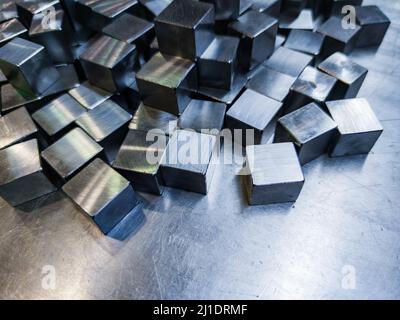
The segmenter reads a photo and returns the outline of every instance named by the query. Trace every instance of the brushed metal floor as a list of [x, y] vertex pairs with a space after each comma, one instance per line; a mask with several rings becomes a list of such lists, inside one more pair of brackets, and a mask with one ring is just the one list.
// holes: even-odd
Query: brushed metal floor
[[[83, 298], [130, 299], [295, 299], [311, 298], [334, 299], [400, 298], [400, 73], [400, 2], [388, 0], [376, 1], [365, 0], [365, 4], [377, 3], [392, 20], [391, 27], [380, 50], [360, 50], [353, 54], [355, 60], [369, 68], [370, 72], [360, 94], [369, 99], [386, 130], [371, 155], [337, 159], [321, 158], [304, 167], [306, 183], [299, 200], [295, 205], [279, 205], [264, 207], [248, 207], [243, 198], [243, 191], [235, 172], [240, 168], [233, 166], [218, 167], [209, 197], [168, 189], [163, 198], [145, 196], [149, 201], [142, 217], [133, 217], [135, 229], [125, 241], [119, 241], [105, 237], [62, 194], [57, 193], [15, 210], [0, 199], [0, 298], [23, 299], [79, 299]], [[48, 290], [41, 285], [48, 265], [55, 267], [55, 290]]]

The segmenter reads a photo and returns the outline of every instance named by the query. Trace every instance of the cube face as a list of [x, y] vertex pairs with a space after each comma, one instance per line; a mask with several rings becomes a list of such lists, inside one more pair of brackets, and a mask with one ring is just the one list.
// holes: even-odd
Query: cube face
[[57, 8], [59, 7], [59, 0], [25, 0], [23, 1], [16, 1], [19, 19], [25, 26], [29, 27], [34, 15], [49, 9], [50, 7]]
[[71, 89], [68, 93], [77, 101], [84, 107], [89, 110], [93, 109], [97, 107], [104, 102], [109, 99], [113, 95], [111, 93], [100, 88], [93, 86], [88, 82], [84, 82], [76, 88]]
[[[49, 59], [45, 51], [44, 47], [20, 38], [14, 38], [14, 39], [1, 48], [0, 49], [0, 66], [4, 74], [13, 86], [21, 90], [24, 95], [29, 98], [41, 95], [60, 78], [60, 76], [56, 69], [50, 64]], [[20, 54], [15, 55], [15, 51]]]
[[311, 10], [302, 10], [299, 15], [294, 18], [291, 15], [287, 16], [284, 15], [280, 20], [279, 26], [280, 32], [286, 34], [292, 31], [293, 30], [313, 31], [314, 27], [314, 25], [313, 14]]
[[136, 47], [132, 45], [107, 36], [101, 36], [80, 57], [81, 62], [88, 80], [94, 85], [110, 92], [114, 92], [122, 90], [128, 87], [133, 81], [133, 74], [136, 55]]
[[266, 145], [250, 146], [246, 147], [246, 161], [249, 171], [249, 175], [244, 178], [245, 182], [245, 188], [248, 198], [250, 205], [260, 205], [277, 203], [292, 202], [296, 201], [300, 193], [304, 183], [304, 177], [293, 143], [279, 143]]
[[22, 107], [0, 118], [0, 150], [11, 146], [17, 143], [33, 138], [37, 134], [37, 129], [25, 107]]
[[289, 35], [286, 41], [284, 46], [290, 49], [298, 51], [315, 56], [318, 56], [322, 51], [324, 36], [321, 34], [306, 30], [292, 30]]
[[214, 16], [214, 9], [213, 5], [207, 3], [190, 0], [175, 0], [155, 19], [155, 28], [159, 46], [161, 52], [170, 55], [182, 57], [193, 61], [202, 54], [214, 38], [213, 32]]
[[356, 8], [356, 14], [357, 22], [361, 27], [360, 35], [357, 42], [357, 47], [361, 47], [378, 46], [381, 44], [390, 25], [390, 19], [376, 6], [361, 6]]
[[266, 14], [275, 18], [279, 18], [280, 13], [281, 9], [281, 0], [253, 0], [251, 9]]
[[31, 140], [10, 147], [0, 151], [0, 162], [2, 166], [0, 176], [0, 196], [2, 197], [12, 205], [16, 206], [35, 199], [55, 191], [55, 188], [43, 173], [40, 163], [39, 153], [37, 140]]
[[152, 18], [156, 17], [170, 5], [173, 0], [139, 0], [139, 1], [149, 12]]
[[96, 159], [63, 187], [63, 191], [70, 197], [72, 201], [82, 209], [87, 215], [91, 217], [101, 230], [105, 234], [109, 233], [130, 211], [138, 205], [139, 201], [128, 181], [105, 163], [99, 159]]
[[338, 98], [344, 98], [348, 99], [356, 97], [367, 75], [368, 71], [369, 70], [354, 62], [346, 56], [340, 53], [335, 53], [320, 64], [318, 68], [324, 72], [338, 79], [340, 85], [335, 90], [334, 96]]
[[314, 103], [311, 103], [279, 119], [275, 136], [275, 142], [293, 142], [297, 147], [301, 164], [305, 164], [315, 159], [327, 151], [333, 135], [337, 129], [337, 125], [319, 106]]
[[202, 0], [205, 2], [211, 3], [214, 5], [215, 11], [215, 19], [219, 21], [222, 20], [232, 20], [238, 18], [240, 14], [241, 0]]
[[0, 45], [2, 45], [8, 41], [27, 32], [27, 30], [17, 19], [14, 19], [0, 23]]
[[0, 23], [18, 17], [18, 15], [15, 3], [13, 0], [4, 0], [0, 6]]

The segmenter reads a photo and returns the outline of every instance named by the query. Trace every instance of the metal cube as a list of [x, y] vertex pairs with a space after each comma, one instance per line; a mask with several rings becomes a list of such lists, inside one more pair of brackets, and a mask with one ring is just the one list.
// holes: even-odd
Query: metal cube
[[223, 89], [230, 90], [232, 85], [237, 61], [237, 52], [240, 40], [236, 37], [222, 36], [217, 36], [206, 50], [201, 56], [198, 61], [199, 83], [200, 86], [220, 88]]
[[287, 48], [298, 51], [317, 57], [321, 54], [323, 46], [324, 41], [324, 37], [322, 34], [306, 30], [292, 30], [289, 35], [284, 45]]
[[182, 57], [193, 61], [202, 54], [214, 38], [213, 30], [214, 24], [214, 8], [212, 4], [190, 0], [174, 0], [155, 20], [155, 29], [160, 51], [165, 54]]
[[120, 150], [112, 166], [121, 173], [126, 178], [131, 181], [133, 186], [136, 191], [151, 193], [157, 195], [161, 195], [163, 191], [162, 184], [162, 179], [160, 170], [160, 166], [167, 144], [167, 137], [164, 135], [147, 131], [129, 130], [128, 134], [122, 145]]
[[46, 149], [41, 154], [44, 167], [49, 176], [55, 184], [59, 187], [69, 180], [83, 169], [90, 161], [99, 156], [102, 156], [103, 148], [92, 139], [80, 128], [75, 128], [59, 140]]
[[180, 58], [157, 53], [150, 61], [143, 66], [136, 76], [137, 85], [140, 93], [145, 104], [161, 110], [169, 112], [176, 115], [180, 115], [184, 110], [190, 101], [189, 95], [191, 89], [197, 87], [197, 79], [195, 71], [195, 65], [192, 61]]
[[356, 46], [358, 47], [379, 46], [382, 42], [389, 27], [391, 22], [389, 18], [376, 6], [360, 6], [356, 8], [356, 16], [357, 22], [361, 28], [360, 34]]
[[166, 186], [193, 192], [203, 194], [207, 194], [210, 188], [216, 165], [218, 154], [218, 145], [216, 137], [212, 135], [204, 134], [188, 130], [177, 130], [170, 139], [165, 155], [162, 162], [161, 169], [163, 180]]
[[274, 141], [275, 143], [284, 142], [293, 142], [296, 146], [299, 155], [300, 163], [303, 165], [319, 157], [327, 151], [337, 128], [337, 124], [315, 103], [311, 103], [279, 119], [276, 130]]
[[240, 17], [229, 25], [229, 27], [232, 33], [241, 37], [238, 55], [239, 63], [244, 70], [247, 71], [252, 69], [271, 56], [274, 51], [276, 38], [278, 27], [278, 20], [253, 10], [251, 10]]
[[81, 172], [65, 185], [61, 188], [67, 196], [81, 209], [90, 217], [104, 234], [108, 234], [134, 209], [140, 205], [140, 201], [127, 180], [100, 159], [95, 159]]
[[0, 23], [14, 18], [18, 18], [18, 15], [16, 5], [14, 0], [4, 0], [0, 5]]
[[200, 100], [192, 100], [188, 106], [179, 119], [178, 123], [178, 127], [182, 129], [190, 129], [200, 133], [205, 133], [209, 134], [218, 135], [223, 128], [226, 110], [226, 105], [222, 103], [213, 102]]
[[108, 100], [97, 107], [91, 110], [76, 120], [76, 124], [81, 128], [101, 146], [102, 146], [109, 162], [113, 161], [127, 133], [129, 123], [133, 117], [118, 105], [110, 100]]
[[299, 197], [305, 181], [301, 166], [293, 143], [279, 143], [273, 144], [250, 146], [246, 147], [246, 162], [249, 174], [244, 177], [244, 185], [248, 200], [250, 205], [265, 205], [279, 203], [295, 202]]
[[278, 115], [282, 108], [282, 103], [279, 102], [250, 89], [247, 89], [227, 112], [226, 115], [226, 127], [231, 129], [234, 133], [235, 129], [241, 130], [241, 141], [236, 141], [246, 146], [247, 145], [260, 144], [268, 140], [269, 136], [273, 131], [274, 120]]
[[27, 29], [16, 19], [11, 19], [11, 20], [3, 22], [0, 25], [0, 46], [4, 45], [7, 42], [16, 37], [21, 36], [27, 32]]
[[306, 68], [292, 86], [285, 105], [285, 112], [288, 113], [308, 104], [314, 102], [323, 105], [324, 102], [333, 99], [337, 80], [333, 77], [318, 70], [312, 67], [306, 67]]
[[333, 157], [364, 154], [368, 154], [372, 149], [383, 132], [383, 129], [379, 121], [375, 115], [370, 105], [366, 99], [346, 99], [348, 100], [331, 101], [326, 103], [327, 108], [333, 119], [338, 125], [338, 129], [335, 135], [332, 148], [330, 154]]
[[29, 140], [35, 137], [37, 133], [37, 129], [25, 107], [22, 107], [0, 118], [0, 149], [3, 149], [24, 141]]
[[356, 63], [346, 56], [338, 52], [334, 54], [321, 63], [318, 68], [324, 72], [334, 77], [338, 80], [334, 95], [335, 99], [340, 99], [344, 98], [346, 99], [355, 98], [360, 90], [363, 83], [368, 73], [368, 69], [367, 69]]
[[134, 68], [136, 56], [136, 46], [107, 36], [101, 36], [98, 40], [93, 43], [80, 57], [81, 62], [88, 80], [94, 85], [110, 92], [114, 92], [122, 90], [128, 87], [134, 80]]
[[68, 93], [78, 102], [84, 107], [89, 110], [91, 110], [97, 107], [107, 100], [112, 97], [112, 93], [109, 92], [97, 87], [93, 86], [88, 82], [84, 82], [79, 86], [70, 90]]
[[282, 73], [287, 74], [293, 77], [298, 77], [303, 71], [306, 67], [312, 63], [313, 59], [311, 55], [306, 54], [293, 50], [289, 49], [285, 47], [279, 47], [274, 53], [263, 65], [270, 68]]
[[40, 162], [39, 152], [37, 140], [33, 139], [10, 147], [0, 151], [0, 163], [1, 167], [0, 174], [0, 196], [13, 206], [17, 206], [48, 194], [54, 192], [56, 189], [43, 172]]
[[28, 29], [32, 21], [34, 15], [43, 12], [52, 12], [52, 11], [60, 8], [59, 0], [25, 0], [19, 1], [15, 1], [17, 8], [19, 21], [20, 20]]
[[279, 18], [281, 9], [281, 0], [253, 0], [252, 3], [251, 9], [268, 15], [277, 19]]
[[14, 87], [19, 89], [21, 93], [27, 98], [35, 97], [42, 94], [60, 78], [60, 74], [58, 72], [52, 65], [44, 47], [35, 43], [19, 38], [15, 38], [0, 48], [0, 67], [9, 81]]

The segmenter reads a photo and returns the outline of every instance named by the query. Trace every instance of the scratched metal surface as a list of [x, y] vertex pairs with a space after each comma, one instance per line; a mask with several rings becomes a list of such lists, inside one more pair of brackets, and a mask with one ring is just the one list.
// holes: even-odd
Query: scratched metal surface
[[[361, 50], [352, 54], [357, 61], [369, 68], [370, 72], [360, 94], [369, 99], [386, 130], [372, 154], [341, 159], [331, 159], [324, 157], [305, 166], [306, 184], [296, 206], [284, 205], [249, 208], [244, 201], [243, 191], [236, 173], [238, 166], [218, 167], [209, 197], [168, 189], [163, 197], [146, 197], [150, 203], [145, 207], [143, 220], [137, 219], [137, 226], [124, 242], [105, 237], [79, 212], [65, 196], [57, 193], [16, 210], [0, 200], [0, 298], [63, 298], [76, 299], [112, 298], [152, 299], [231, 298], [235, 299], [306, 298], [400, 298], [400, 134], [400, 97], [399, 93], [400, 73], [400, 2], [388, 0], [364, 2], [379, 4], [392, 21], [392, 25], [381, 48], [377, 52]], [[53, 265], [56, 271], [56, 290], [42, 289], [42, 269], [44, 265]], [[342, 288], [343, 266], [354, 266], [356, 273], [356, 288], [348, 291]]]

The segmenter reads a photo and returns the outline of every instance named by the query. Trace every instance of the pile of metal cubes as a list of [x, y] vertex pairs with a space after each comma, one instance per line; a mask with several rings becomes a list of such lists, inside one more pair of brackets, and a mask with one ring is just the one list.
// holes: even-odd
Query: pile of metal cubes
[[[253, 141], [243, 134], [239, 142], [246, 150], [248, 171], [244, 178], [244, 189], [251, 205], [296, 201], [304, 184], [301, 166], [328, 152], [333, 157], [369, 153], [383, 130], [366, 99], [356, 98], [368, 71], [345, 56], [355, 48], [380, 45], [390, 24], [389, 19], [375, 6], [362, 6], [362, 0], [203, 0], [3, 0], [0, 5], [0, 64], [1, 106], [0, 129], [0, 196], [12, 205], [17, 206], [60, 189], [107, 234], [131, 212], [140, 208], [141, 201], [136, 192], [162, 195], [163, 185], [206, 195], [211, 185], [220, 134], [223, 130], [254, 130]], [[208, 144], [207, 154], [200, 155], [208, 161], [195, 165], [178, 163], [168, 148], [179, 147], [185, 141]], [[355, 6], [357, 24], [350, 28], [342, 28], [342, 8], [347, 5]], [[153, 147], [157, 139], [167, 141], [164, 147]], [[149, 164], [148, 151], [156, 153], [156, 160]], [[154, 142], [148, 141], [149, 132], [154, 135]]]

